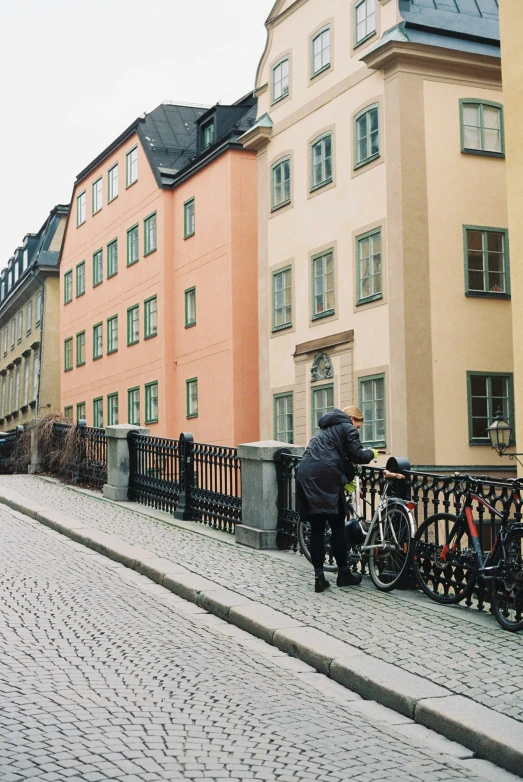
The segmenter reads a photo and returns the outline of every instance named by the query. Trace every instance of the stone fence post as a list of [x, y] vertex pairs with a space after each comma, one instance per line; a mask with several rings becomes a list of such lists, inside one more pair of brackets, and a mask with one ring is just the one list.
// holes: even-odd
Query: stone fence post
[[107, 439], [107, 482], [103, 487], [103, 496], [109, 499], [119, 501], [126, 501], [128, 497], [128, 492], [130, 469], [129, 447], [127, 438], [128, 432], [135, 431], [142, 435], [148, 435], [150, 430], [146, 428], [128, 424], [106, 426], [105, 431]]
[[242, 492], [242, 523], [236, 526], [235, 537], [237, 543], [258, 549], [276, 549], [276, 539], [278, 515], [278, 491], [276, 471], [274, 461], [274, 454], [282, 448], [286, 448], [293, 455], [301, 456], [305, 449], [302, 447], [271, 440], [238, 445], [238, 455], [241, 460]]
[[38, 439], [38, 433], [37, 428], [40, 421], [39, 417], [27, 422], [26, 428], [29, 430], [30, 434], [31, 459], [28, 468], [28, 474], [37, 474], [43, 472], [42, 455]]

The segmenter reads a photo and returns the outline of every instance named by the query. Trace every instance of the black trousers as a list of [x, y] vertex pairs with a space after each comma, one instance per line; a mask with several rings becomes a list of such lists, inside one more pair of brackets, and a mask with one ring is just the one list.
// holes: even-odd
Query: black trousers
[[331, 529], [331, 542], [333, 554], [339, 569], [344, 569], [347, 565], [348, 559], [345, 535], [345, 514], [340, 511], [338, 514], [334, 514], [314, 515], [309, 517], [311, 528], [310, 551], [312, 563], [315, 569], [319, 570], [323, 568], [325, 556], [325, 525], [328, 523]]

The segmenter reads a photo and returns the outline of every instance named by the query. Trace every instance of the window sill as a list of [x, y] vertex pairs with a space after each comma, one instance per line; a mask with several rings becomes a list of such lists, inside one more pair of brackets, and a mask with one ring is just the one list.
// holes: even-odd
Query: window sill
[[106, 280], [107, 279], [110, 279], [114, 277], [118, 274], [118, 271], [116, 271], [110, 274], [108, 272]]
[[102, 207], [99, 207], [101, 208], [97, 210], [92, 212], [92, 216], [94, 216], [102, 211]]
[[25, 413], [28, 411], [28, 404], [25, 404], [20, 408], [20, 412]]
[[147, 251], [144, 251], [144, 253], [143, 257], [146, 257], [157, 251], [157, 248], [152, 249]]
[[359, 162], [354, 165], [354, 170], [357, 170], [372, 162], [380, 157], [380, 153], [379, 152]]
[[[485, 439], [470, 439], [468, 444], [472, 447], [482, 446], [487, 447], [485, 446], [491, 447], [491, 443], [489, 438]], [[509, 447], [516, 446], [516, 442], [511, 440]], [[510, 455], [508, 452], [506, 455]]]
[[331, 309], [322, 313], [317, 313], [312, 316], [312, 320], [315, 321], [319, 320], [323, 318], [329, 317], [335, 314], [335, 310]]
[[313, 73], [312, 74], [310, 78], [311, 82], [312, 81], [318, 76], [324, 73], [331, 68], [331, 63], [328, 63], [328, 64], [324, 66], [317, 71]]
[[85, 360], [84, 362], [78, 363], [76, 365], [77, 368], [87, 365], [86, 364]]
[[148, 340], [157, 337], [157, 332], [155, 333], [146, 335], [145, 334], [143, 339], [146, 340]]
[[118, 352], [118, 348], [112, 350], [108, 350], [106, 355], [110, 355]]
[[137, 179], [132, 182], [128, 183], [126, 183], [126, 190], [133, 186], [133, 185], [137, 183], [138, 179]]
[[462, 154], [467, 154], [479, 156], [498, 158], [505, 158], [505, 152], [500, 152], [485, 150], [470, 149], [461, 147]]
[[137, 344], [139, 344], [139, 339], [132, 342], [127, 342], [127, 347], [133, 346]]
[[194, 232], [184, 235], [184, 240], [188, 239], [194, 236], [195, 236], [195, 231], [192, 231]]
[[198, 417], [198, 413], [194, 413], [192, 414], [187, 414], [186, 417], [188, 419], [194, 418]]
[[185, 325], [185, 329], [191, 328], [195, 326], [196, 326], [196, 321], [191, 323], [186, 323]]
[[369, 41], [373, 36], [376, 36], [377, 32], [378, 31], [374, 30], [373, 31], [369, 33], [363, 38], [359, 40], [355, 40], [354, 46], [354, 50], [355, 50], [365, 43]]
[[67, 372], [69, 372], [73, 370], [73, 367], [66, 367], [68, 368], [64, 368], [64, 373]]
[[377, 301], [383, 298], [383, 293], [379, 293], [372, 296], [366, 297], [361, 299], [357, 301], [356, 306], [363, 306], [363, 305]]
[[145, 419], [144, 423], [147, 424], [151, 424], [158, 423], [158, 418], [154, 419]]
[[287, 206], [291, 205], [291, 199], [289, 199], [285, 201], [271, 207], [271, 213], [277, 212], [279, 210]]
[[135, 259], [137, 260], [127, 261], [127, 267], [134, 265], [139, 262], [139, 258]]
[[113, 201], [117, 199], [118, 195], [118, 194], [112, 198], [108, 199], [107, 204], [108, 202], [108, 204], [113, 202]]
[[486, 292], [476, 291], [465, 291], [465, 296], [472, 298], [483, 298], [511, 300], [511, 293], [496, 292], [484, 291]]
[[76, 227], [79, 228], [83, 225], [85, 225], [86, 221], [85, 219], [83, 222], [79, 223], [78, 222]]
[[93, 356], [92, 360], [94, 361], [99, 360], [102, 358], [103, 358], [103, 354], [98, 356]]
[[287, 323], [279, 326], [274, 326], [272, 329], [272, 333], [276, 333], [292, 328], [293, 323]]
[[31, 408], [35, 408], [36, 406], [36, 400], [34, 400], [30, 402], [29, 405]]
[[313, 193], [330, 184], [334, 181], [332, 177], [328, 179], [321, 182], [321, 183], [317, 184], [310, 188], [310, 193]]
[[363, 448], [386, 448], [386, 441], [382, 440], [378, 441], [369, 441], [361, 442]]
[[290, 91], [288, 91], [283, 94], [277, 98], [273, 99], [271, 104], [272, 106], [276, 105], [286, 99], [290, 97]]
[[84, 291], [80, 293], [78, 293], [76, 294], [76, 298], [78, 298], [84, 295], [85, 295], [85, 291]]
[[93, 288], [97, 287], [103, 283], [103, 280], [99, 280], [101, 281], [95, 282], [93, 280]]

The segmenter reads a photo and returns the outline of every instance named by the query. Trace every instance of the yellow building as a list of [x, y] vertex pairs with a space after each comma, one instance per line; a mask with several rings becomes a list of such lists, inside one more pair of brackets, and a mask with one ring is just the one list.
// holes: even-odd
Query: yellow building
[[323, 412], [356, 403], [364, 410], [363, 440], [427, 468], [501, 468], [490, 447], [486, 430], [497, 407], [511, 415], [513, 403], [510, 264], [507, 225], [499, 32], [496, 0], [476, 4], [461, 0], [299, 0], [277, 0], [267, 21], [267, 44], [257, 72], [258, 122], [240, 139], [246, 148], [257, 150], [259, 170], [259, 304], [261, 437], [306, 444]]
[[60, 364], [59, 341], [59, 258], [68, 212], [68, 206], [59, 205], [54, 208], [38, 233], [26, 235], [23, 242], [0, 275], [0, 427], [4, 430], [12, 429], [52, 410], [58, 410], [60, 406], [59, 371]]

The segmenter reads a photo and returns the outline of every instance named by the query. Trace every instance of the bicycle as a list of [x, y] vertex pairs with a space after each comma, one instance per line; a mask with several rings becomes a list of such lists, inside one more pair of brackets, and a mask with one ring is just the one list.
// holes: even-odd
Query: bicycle
[[[501, 512], [492, 507], [488, 502], [479, 496], [480, 480], [466, 474], [461, 481], [467, 489], [465, 501], [458, 515], [443, 513], [436, 514], [426, 519], [419, 527], [414, 540], [413, 571], [419, 586], [428, 597], [441, 604], [456, 604], [470, 596], [478, 580], [485, 584], [490, 592], [491, 610], [502, 628], [514, 632], [523, 629], [523, 524], [509, 519], [509, 510], [513, 501], [520, 501], [520, 491], [523, 487], [523, 481], [513, 481], [510, 495]], [[472, 502], [479, 503], [500, 519], [499, 530], [490, 551], [485, 555], [481, 547], [477, 528], [472, 511]]]
[[[392, 480], [404, 480], [406, 476], [384, 470], [382, 474], [385, 481], [384, 489], [371, 521], [366, 521], [360, 511], [360, 485], [359, 474], [362, 470], [357, 470], [355, 494], [348, 497], [346, 504], [348, 519], [345, 524], [348, 547], [353, 549], [349, 557], [350, 564], [368, 563], [370, 577], [377, 589], [381, 591], [390, 591], [400, 584], [410, 569], [413, 552], [412, 544], [416, 528], [413, 514], [414, 504], [389, 495]], [[300, 519], [298, 523], [298, 542], [302, 554], [311, 562], [309, 546], [310, 538], [310, 523]], [[325, 565], [325, 570], [332, 572], [337, 570], [330, 545], [330, 529], [326, 529], [325, 538], [325, 545], [328, 561]], [[350, 527], [355, 522], [361, 524], [364, 537], [362, 544], [354, 545], [350, 539]]]

